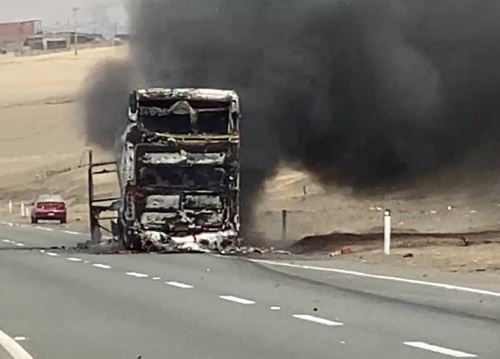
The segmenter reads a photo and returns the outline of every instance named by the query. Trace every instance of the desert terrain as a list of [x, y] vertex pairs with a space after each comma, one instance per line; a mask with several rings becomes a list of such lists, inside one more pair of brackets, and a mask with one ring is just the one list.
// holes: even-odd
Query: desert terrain
[[[499, 240], [500, 236], [500, 188], [495, 181], [483, 181], [469, 173], [462, 173], [465, 181], [456, 181], [456, 175], [450, 175], [445, 171], [434, 179], [426, 179], [404, 189], [359, 194], [346, 187], [324, 187], [305, 172], [285, 166], [267, 181], [256, 210], [255, 235], [274, 245], [293, 243], [300, 240], [300, 253], [321, 253], [325, 255], [344, 251], [346, 256], [353, 252], [364, 252], [363, 256], [377, 261], [384, 260], [380, 253], [383, 209], [391, 209], [394, 231], [400, 235], [396, 239], [396, 257], [400, 258], [407, 253], [406, 247], [417, 247], [411, 260], [391, 260], [395, 262], [420, 266], [434, 266], [445, 269], [485, 269], [500, 272]], [[92, 68], [104, 59], [123, 58], [127, 55], [127, 47], [85, 49], [77, 56], [70, 52], [27, 57], [0, 56], [0, 214], [18, 221], [29, 221], [18, 214], [20, 202], [30, 203], [41, 193], [61, 193], [68, 202], [70, 227], [83, 231], [87, 230], [87, 194], [86, 175], [87, 151], [91, 148], [82, 129], [83, 110], [79, 99]], [[282, 235], [281, 212], [284, 208], [288, 210], [286, 239]], [[99, 184], [106, 193], [115, 191], [113, 178]], [[14, 215], [7, 214], [7, 204], [10, 199], [14, 204]], [[110, 158], [108, 154], [94, 147], [98, 158]], [[344, 237], [345, 232], [354, 236]]]

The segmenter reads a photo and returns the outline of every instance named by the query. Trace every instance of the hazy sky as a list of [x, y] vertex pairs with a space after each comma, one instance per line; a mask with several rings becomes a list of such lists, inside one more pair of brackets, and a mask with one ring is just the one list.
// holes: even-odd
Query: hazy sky
[[43, 27], [50, 30], [53, 27], [62, 27], [67, 26], [68, 21], [72, 21], [72, 7], [80, 7], [79, 16], [82, 26], [88, 31], [92, 31], [93, 27], [96, 31], [103, 31], [117, 23], [121, 32], [126, 28], [127, 18], [123, 5], [123, 0], [0, 0], [0, 22], [33, 19], [41, 19]]

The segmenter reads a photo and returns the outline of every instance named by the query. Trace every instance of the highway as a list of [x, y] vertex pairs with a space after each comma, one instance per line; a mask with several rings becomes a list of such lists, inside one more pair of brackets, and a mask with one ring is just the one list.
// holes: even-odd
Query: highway
[[327, 273], [302, 270], [300, 266], [290, 267], [250, 261], [242, 258], [223, 258], [217, 255], [182, 254], [93, 255], [67, 250], [88, 237], [74, 232], [64, 232], [56, 227], [2, 225], [0, 229], [0, 333], [12, 340], [0, 340], [0, 358], [8, 357], [9, 344], [13, 339], [23, 350], [12, 356], [17, 359], [38, 358], [118, 358], [122, 359], [187, 358], [382, 358], [428, 359], [437, 358], [500, 358], [500, 293], [492, 291], [469, 292], [465, 290], [352, 274], [340, 271]]

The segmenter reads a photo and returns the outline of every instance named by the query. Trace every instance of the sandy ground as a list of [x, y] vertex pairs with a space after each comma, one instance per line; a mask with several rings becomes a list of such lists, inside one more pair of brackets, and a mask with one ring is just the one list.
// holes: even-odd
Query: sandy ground
[[[387, 195], [356, 195], [348, 188], [324, 188], [303, 172], [283, 167], [277, 175], [266, 183], [257, 209], [255, 231], [259, 236], [278, 242], [284, 237], [282, 231], [282, 210], [287, 209], [287, 242], [310, 236], [324, 235], [332, 233], [349, 233], [374, 235], [372, 246], [364, 244], [356, 252], [369, 250], [365, 258], [375, 261], [389, 260], [417, 266], [433, 266], [452, 269], [468, 262], [474, 268], [474, 260], [488, 263], [488, 270], [498, 270], [500, 263], [498, 255], [485, 259], [475, 252], [499, 253], [494, 243], [473, 245], [466, 247], [444, 244], [448, 250], [438, 251], [426, 245], [444, 245], [433, 240], [433, 235], [441, 233], [463, 233], [483, 231], [493, 231], [489, 239], [494, 242], [498, 239], [495, 230], [500, 229], [500, 186], [490, 182], [482, 185], [464, 186], [441, 179], [438, 183], [429, 182], [417, 184], [412, 190], [396, 190]], [[78, 95], [90, 70], [100, 61], [110, 58], [123, 58], [128, 51], [125, 47], [81, 50], [79, 57], [70, 52], [29, 57], [0, 56], [0, 213], [6, 217], [7, 201], [14, 200], [16, 212], [20, 201], [31, 203], [38, 194], [53, 192], [61, 193], [67, 198], [70, 209], [70, 226], [83, 230], [87, 227], [86, 188], [86, 158], [88, 148], [81, 127], [82, 109], [78, 101]], [[414, 241], [422, 248], [412, 250], [415, 256], [404, 260], [388, 259], [379, 255], [378, 250], [384, 208], [391, 208], [394, 232], [410, 234], [417, 233], [430, 234], [431, 241]], [[103, 193], [115, 192], [114, 179], [110, 178], [99, 184]], [[338, 238], [334, 236], [327, 239], [336, 243], [332, 248], [323, 248], [324, 254], [338, 249]], [[110, 158], [107, 154], [98, 151], [97, 159]]]

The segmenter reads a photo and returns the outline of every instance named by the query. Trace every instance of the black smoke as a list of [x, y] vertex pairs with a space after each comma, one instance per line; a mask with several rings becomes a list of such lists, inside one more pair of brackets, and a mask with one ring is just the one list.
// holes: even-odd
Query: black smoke
[[[407, 183], [414, 178], [423, 178], [443, 168], [471, 158], [486, 164], [498, 157], [500, 120], [500, 2], [492, 0], [153, 0], [133, 1], [129, 7], [132, 32], [131, 59], [149, 86], [234, 88], [241, 94], [244, 114], [242, 136], [244, 194], [252, 198], [264, 179], [273, 173], [279, 163], [286, 162], [308, 170], [325, 183], [341, 183], [360, 189]], [[98, 86], [125, 86], [122, 78], [114, 79], [104, 71]], [[113, 124], [105, 135], [111, 135], [123, 120], [107, 115], [102, 121]], [[103, 100], [99, 95], [86, 101], [90, 112]], [[99, 133], [90, 131], [90, 140], [102, 143]]]
[[130, 89], [133, 87], [133, 75], [132, 67], [128, 61], [109, 60], [99, 64], [90, 72], [83, 93], [82, 100], [85, 112], [85, 119], [83, 122], [84, 130], [87, 136], [88, 141], [101, 147], [107, 149], [114, 149], [117, 144], [117, 140], [121, 135], [125, 128], [127, 122], [128, 108], [128, 97]]

